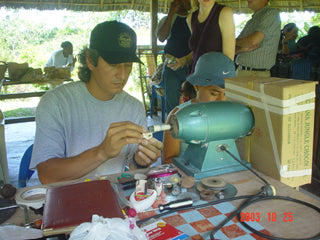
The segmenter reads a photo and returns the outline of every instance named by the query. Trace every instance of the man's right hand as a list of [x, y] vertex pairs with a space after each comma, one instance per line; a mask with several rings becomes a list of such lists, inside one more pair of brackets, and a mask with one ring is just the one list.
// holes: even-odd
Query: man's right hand
[[142, 133], [146, 133], [146, 129], [140, 126], [129, 121], [122, 122], [112, 123], [109, 127], [107, 134], [104, 140], [98, 147], [98, 151], [100, 155], [105, 161], [118, 155], [123, 147], [128, 144], [137, 143], [141, 143], [142, 139]]

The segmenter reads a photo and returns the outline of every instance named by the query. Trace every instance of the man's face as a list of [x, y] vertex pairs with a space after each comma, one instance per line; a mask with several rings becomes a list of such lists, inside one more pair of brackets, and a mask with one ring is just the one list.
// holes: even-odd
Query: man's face
[[268, 4], [268, 0], [247, 0], [248, 4], [248, 7], [254, 11], [256, 11], [254, 12], [258, 11], [264, 7]]
[[205, 102], [218, 101], [222, 101], [226, 100], [225, 94], [225, 90], [219, 87], [211, 85], [212, 86], [195, 86], [196, 89], [198, 89], [197, 96], [199, 102]]
[[73, 48], [67, 47], [68, 48], [63, 48], [63, 53], [64, 57], [68, 57], [68, 56], [73, 54]]
[[110, 64], [103, 60], [103, 58], [99, 57], [97, 66], [93, 66], [91, 70], [91, 76], [90, 80], [88, 84], [88, 88], [91, 94], [98, 99], [103, 100], [109, 100], [113, 98], [115, 94], [117, 94], [121, 92], [126, 84], [132, 69], [132, 62], [116, 64]]

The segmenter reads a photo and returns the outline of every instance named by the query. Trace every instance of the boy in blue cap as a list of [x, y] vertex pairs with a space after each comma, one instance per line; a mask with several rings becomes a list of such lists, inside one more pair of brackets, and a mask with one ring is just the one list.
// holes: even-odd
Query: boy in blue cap
[[[169, 122], [170, 117], [177, 111], [182, 108], [190, 104], [202, 102], [221, 101], [225, 101], [225, 83], [224, 79], [227, 78], [235, 77], [235, 69], [234, 62], [224, 54], [219, 52], [208, 52], [200, 57], [196, 64], [194, 73], [187, 77], [187, 81], [193, 85], [197, 93], [196, 97], [185, 103], [180, 105], [171, 111], [166, 121]], [[163, 146], [162, 163], [167, 164], [172, 163], [174, 158], [178, 157], [184, 147], [179, 139], [174, 139], [171, 135], [169, 131], [165, 131], [164, 134]]]

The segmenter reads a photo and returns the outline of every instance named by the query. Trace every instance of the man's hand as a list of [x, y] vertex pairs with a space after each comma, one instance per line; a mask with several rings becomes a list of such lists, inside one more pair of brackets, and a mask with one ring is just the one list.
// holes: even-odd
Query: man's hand
[[175, 60], [170, 62], [172, 63], [169, 63], [165, 62], [164, 64], [168, 67], [172, 69], [174, 71], [175, 71], [184, 66], [185, 65], [185, 61], [184, 57], [180, 58], [175, 58], [172, 56], [174, 59]]
[[150, 140], [143, 139], [139, 145], [138, 144], [138, 149], [136, 153], [135, 154], [134, 158], [137, 164], [143, 166], [148, 166], [153, 163], [157, 161], [158, 158], [161, 157], [161, 153], [163, 146], [162, 142], [161, 142], [154, 138], [148, 139]]
[[105, 161], [118, 155], [123, 147], [128, 144], [137, 143], [141, 143], [142, 139], [142, 133], [145, 133], [146, 131], [144, 128], [129, 121], [122, 122], [112, 123], [109, 128], [106, 136], [104, 140], [98, 147], [98, 151], [101, 158]]
[[181, 4], [181, 1], [179, 0], [175, 0], [171, 3], [169, 11], [169, 15], [170, 13], [172, 14], [176, 13], [179, 8]]

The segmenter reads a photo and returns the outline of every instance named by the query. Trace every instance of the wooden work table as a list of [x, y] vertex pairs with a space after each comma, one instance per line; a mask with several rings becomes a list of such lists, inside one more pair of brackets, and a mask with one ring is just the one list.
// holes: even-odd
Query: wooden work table
[[[257, 202], [242, 211], [256, 216], [259, 215], [259, 224], [271, 233], [274, 237], [291, 238], [299, 238], [304, 239], [312, 237], [318, 234], [320, 229], [320, 213], [303, 205], [283, 200], [269, 200]], [[218, 176], [224, 178], [227, 182], [234, 186], [238, 191], [236, 196], [251, 195], [258, 193], [264, 183], [249, 171], [242, 171], [222, 175]], [[313, 198], [263, 174], [260, 175], [276, 188], [277, 196], [284, 196], [293, 198], [307, 202], [319, 208], [320, 208], [320, 202]], [[17, 209], [13, 216], [5, 222], [17, 225], [24, 225], [24, 215], [22, 209]], [[120, 174], [114, 174], [103, 177], [113, 182], [117, 182], [117, 177]], [[42, 217], [29, 211], [30, 221]], [[246, 200], [238, 200], [234, 201], [229, 202], [236, 207], [237, 207]], [[144, 173], [148, 170], [138, 170], [129, 173]], [[46, 185], [49, 187], [60, 185], [60, 184]], [[19, 189], [19, 192], [21, 192], [29, 188]], [[75, 182], [67, 182], [71, 184]]]

